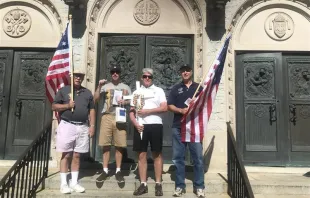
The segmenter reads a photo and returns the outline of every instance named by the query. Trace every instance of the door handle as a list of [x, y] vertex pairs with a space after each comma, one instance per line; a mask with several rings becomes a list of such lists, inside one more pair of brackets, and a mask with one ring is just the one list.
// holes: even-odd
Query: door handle
[[276, 112], [276, 106], [277, 105], [273, 104], [269, 106], [270, 119], [270, 123], [271, 125], [273, 121], [274, 123], [277, 119]]
[[18, 116], [19, 120], [21, 116], [22, 103], [22, 100], [20, 99], [16, 99], [16, 109], [15, 114], [17, 118]]
[[0, 114], [2, 112], [2, 108], [3, 98], [0, 98]]
[[296, 118], [297, 120], [296, 111], [296, 106], [294, 104], [290, 104], [289, 107], [290, 112], [292, 115], [291, 119], [290, 117], [290, 122], [292, 122], [295, 126], [296, 124]]

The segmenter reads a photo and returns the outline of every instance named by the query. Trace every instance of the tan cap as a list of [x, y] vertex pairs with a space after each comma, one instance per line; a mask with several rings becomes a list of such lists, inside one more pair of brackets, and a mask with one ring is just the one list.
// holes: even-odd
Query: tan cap
[[80, 69], [76, 68], [78, 69], [74, 69], [73, 74], [81, 74], [85, 75], [85, 72]]

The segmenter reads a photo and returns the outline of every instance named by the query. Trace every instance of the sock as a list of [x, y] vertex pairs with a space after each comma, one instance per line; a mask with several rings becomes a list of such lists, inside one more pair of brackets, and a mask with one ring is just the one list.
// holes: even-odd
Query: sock
[[108, 175], [108, 168], [103, 168], [103, 171], [107, 173]]
[[61, 187], [63, 185], [67, 185], [67, 173], [60, 173], [61, 181]]
[[116, 173], [121, 171], [121, 168], [116, 168]]
[[78, 182], [78, 176], [79, 172], [77, 171], [75, 172], [71, 172], [71, 179], [72, 177], [71, 181], [71, 185], [73, 186], [77, 184]]
[[161, 182], [156, 182], [156, 184], [161, 184]]
[[147, 182], [142, 182], [140, 183], [145, 185], [143, 186], [147, 186]]

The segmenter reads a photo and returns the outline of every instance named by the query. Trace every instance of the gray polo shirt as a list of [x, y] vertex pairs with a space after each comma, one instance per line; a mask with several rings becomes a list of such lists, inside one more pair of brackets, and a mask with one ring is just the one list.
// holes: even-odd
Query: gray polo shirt
[[[89, 114], [90, 109], [95, 109], [93, 98], [93, 96], [90, 90], [89, 90], [84, 87], [82, 87], [78, 90], [74, 90], [74, 97], [75, 107], [73, 113], [70, 108], [64, 111], [60, 112], [59, 112], [61, 120], [62, 119], [68, 120], [70, 121], [83, 122], [87, 122]], [[60, 89], [59, 90], [56, 94], [53, 104], [68, 104], [70, 100], [69, 95], [71, 91], [70, 89], [71, 89], [70, 85], [64, 87]]]
[[113, 101], [114, 93], [115, 90], [122, 91], [123, 93], [123, 95], [131, 95], [131, 90], [129, 86], [123, 83], [120, 83], [116, 85], [115, 86], [112, 82], [108, 83], [103, 86], [102, 87], [100, 91], [101, 96], [103, 97], [104, 103], [102, 111], [103, 114], [115, 114], [115, 111], [116, 105], [113, 105]]

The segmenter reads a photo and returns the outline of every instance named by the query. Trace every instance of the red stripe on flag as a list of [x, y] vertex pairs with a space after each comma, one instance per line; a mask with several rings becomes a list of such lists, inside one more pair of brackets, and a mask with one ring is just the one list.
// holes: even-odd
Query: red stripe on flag
[[66, 53], [62, 54], [54, 55], [54, 58], [53, 56], [52, 61], [56, 61], [57, 60], [69, 58], [69, 53]]

